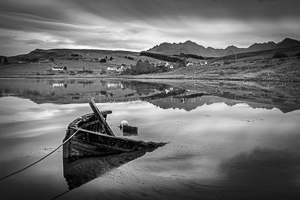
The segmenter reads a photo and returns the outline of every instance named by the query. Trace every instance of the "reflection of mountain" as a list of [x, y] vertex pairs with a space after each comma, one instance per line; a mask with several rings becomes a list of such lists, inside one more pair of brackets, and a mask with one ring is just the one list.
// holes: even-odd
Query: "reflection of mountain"
[[93, 85], [94, 81], [88, 81], [84, 80], [86, 81], [82, 80], [84, 81], [78, 81], [78, 84], [82, 84], [83, 87], [89, 86]]
[[141, 97], [141, 100], [145, 100], [149, 101], [152, 100], [165, 98], [170, 97], [172, 97], [184, 94], [184, 93], [188, 91], [186, 89], [176, 88], [167, 88], [169, 89], [165, 89], [164, 92], [156, 93], [158, 94], [149, 95], [145, 97]]
[[[94, 97], [97, 101], [102, 103], [109, 102], [122, 102], [139, 100], [150, 102], [162, 108], [180, 108], [189, 111], [205, 104], [224, 102], [229, 105], [233, 105], [241, 102], [249, 104], [252, 108], [264, 108], [271, 109], [275, 107], [285, 113], [300, 109], [300, 102], [299, 84], [293, 83], [270, 83], [261, 87], [253, 87], [249, 84], [237, 83], [219, 83], [207, 82], [201, 85], [200, 83], [191, 81], [191, 83], [187, 82], [175, 87], [170, 84], [141, 82], [128, 80], [110, 80], [110, 79], [98, 81], [97, 79], [83, 80], [72, 79], [68, 80], [58, 79], [0, 79], [0, 97], [11, 96], [17, 96], [29, 99], [37, 103], [86, 103], [90, 98]], [[209, 99], [206, 95], [210, 95]]]
[[271, 109], [276, 108], [280, 109], [284, 113], [293, 111], [300, 108], [300, 104], [296, 102], [292, 101], [284, 100], [278, 100], [274, 101], [274, 99], [244, 99], [236, 97], [232, 99], [210, 95], [202, 95], [201, 97], [189, 98], [171, 97], [162, 98], [158, 99], [152, 99], [147, 101], [153, 104], [164, 109], [176, 108], [183, 109], [187, 111], [190, 111], [200, 106], [213, 104], [214, 103], [224, 103], [229, 106], [235, 105], [239, 103], [245, 103], [254, 108], [260, 108]]
[[206, 94], [204, 93], [196, 93], [192, 94], [178, 96], [174, 96], [174, 98], [177, 98], [185, 100], [195, 98], [200, 97]]
[[200, 106], [213, 104], [214, 103], [221, 103], [223, 102], [231, 106], [241, 102], [243, 101], [233, 100], [215, 96], [203, 96], [201, 97], [192, 98], [188, 99], [186, 98], [170, 97], [161, 99], [157, 99], [151, 100], [149, 102], [159, 107], [164, 109], [168, 109], [173, 108], [173, 109], [177, 108], [187, 110], [185, 111], [190, 111]]
[[149, 93], [153, 92], [154, 89], [159, 91], [163, 91], [170, 88], [170, 85], [166, 84], [158, 83], [149, 83], [145, 82], [131, 81], [122, 81], [124, 88], [126, 88], [137, 91], [138, 94], [144, 94], [148, 95]]
[[123, 165], [144, 155], [148, 152], [153, 151], [154, 149], [146, 151], [137, 151], [128, 153], [124, 153], [115, 155], [111, 155], [103, 157], [98, 157], [84, 158], [73, 161], [66, 159], [63, 160], [63, 168], [64, 176], [69, 187], [69, 189], [73, 189], [79, 187], [84, 184], [97, 178], [100, 177], [106, 173], [110, 172], [110, 171]]
[[148, 89], [138, 88], [136, 91], [138, 95], [150, 95], [148, 94], [152, 93], [156, 91], [153, 89]]

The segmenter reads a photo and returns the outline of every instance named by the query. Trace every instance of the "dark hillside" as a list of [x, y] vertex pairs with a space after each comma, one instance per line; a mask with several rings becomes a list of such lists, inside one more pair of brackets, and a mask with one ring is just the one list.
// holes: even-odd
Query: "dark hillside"
[[233, 54], [260, 51], [276, 49], [293, 47], [300, 46], [300, 41], [294, 40], [296, 39], [285, 38], [283, 41], [276, 43], [272, 41], [264, 43], [256, 43], [251, 45], [247, 48], [239, 48], [235, 46], [231, 45], [224, 49], [217, 49], [210, 47], [206, 48], [202, 46], [190, 41], [186, 41], [185, 43], [178, 43], [180, 44], [172, 43], [174, 44], [168, 43], [163, 43], [159, 45], [157, 45], [147, 51], [149, 52], [158, 53], [181, 54], [179, 53], [189, 54], [193, 54], [206, 57], [220, 57]]
[[52, 58], [55, 59], [66, 60], [70, 58], [72, 54], [84, 55], [84, 57], [89, 58], [97, 58], [109, 55], [119, 55], [117, 54], [124, 55], [133, 55], [137, 54], [136, 52], [124, 51], [101, 50], [85, 49], [51, 49], [47, 50], [41, 49], [36, 49], [27, 54], [18, 55], [16, 56], [12, 56], [8, 58], [11, 62], [24, 61], [35, 61], [38, 59], [48, 59]]

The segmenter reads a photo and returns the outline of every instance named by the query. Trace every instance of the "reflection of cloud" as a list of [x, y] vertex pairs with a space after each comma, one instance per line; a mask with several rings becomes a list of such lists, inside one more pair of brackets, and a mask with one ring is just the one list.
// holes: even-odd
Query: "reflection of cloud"
[[[284, 114], [278, 110], [254, 109], [244, 103], [231, 106], [221, 103], [201, 106], [189, 112], [177, 109], [164, 110], [147, 103], [139, 101], [123, 103], [97, 103], [98, 109], [103, 110], [111, 109], [114, 113], [108, 116], [108, 122], [117, 133], [117, 127], [122, 119], [126, 119], [131, 124], [139, 127], [139, 139], [158, 141], [171, 141], [171, 143], [143, 157], [125, 165], [107, 176], [90, 183], [88, 192], [94, 192], [99, 199], [105, 195], [119, 199], [124, 198], [124, 194], [130, 194], [139, 199], [147, 198], [151, 199], [274, 199], [263, 196], [276, 194], [275, 199], [294, 199], [300, 193], [294, 188], [299, 187], [299, 143], [300, 139], [299, 124], [300, 110]], [[32, 152], [38, 145], [42, 148], [47, 147], [55, 147], [60, 144], [65, 132], [66, 126], [77, 117], [92, 111], [87, 104], [70, 104], [64, 105], [42, 104], [38, 105], [30, 101], [17, 98], [1, 98], [0, 103], [0, 109], [11, 115], [15, 111], [22, 110], [22, 104], [26, 107], [25, 111], [32, 114], [36, 112], [37, 118], [39, 113], [48, 110], [58, 111], [54, 116], [41, 120], [5, 124], [1, 124], [1, 133], [10, 134], [20, 134], [16, 137], [26, 137], [24, 146], [19, 145], [19, 140], [10, 140], [16, 142], [15, 147], [7, 142], [6, 146], [9, 151], [0, 151], [0, 155], [25, 152], [27, 147]], [[35, 170], [41, 178], [47, 174], [51, 183], [56, 183], [61, 177], [61, 173], [57, 173], [60, 168], [61, 156], [56, 156], [57, 160], [45, 164]], [[31, 175], [31, 188], [39, 188], [41, 192], [47, 185], [41, 187], [40, 182], [35, 181], [36, 173], [25, 173], [26, 176]], [[24, 187], [17, 179], [14, 186], [19, 188]], [[29, 135], [36, 136], [35, 133], [44, 134], [40, 137], [35, 137], [28, 139]], [[57, 193], [61, 192], [62, 188], [58, 183]], [[99, 186], [102, 182], [104, 186], [99, 192]], [[84, 199], [88, 193], [80, 193]], [[52, 193], [57, 189], [50, 188]], [[22, 130], [28, 130], [22, 135]], [[0, 116], [7, 115], [0, 112]], [[67, 110], [73, 113], [68, 115]], [[11, 166], [10, 163], [3, 166]], [[6, 159], [5, 155], [0, 158]], [[52, 179], [55, 175], [56, 179]]]
[[[152, 171], [161, 176], [165, 176], [176, 175], [199, 181], [204, 178], [213, 179], [219, 179], [223, 174], [218, 174], [219, 170], [219, 165], [225, 160], [243, 152], [247, 155], [251, 153], [255, 148], [265, 148], [274, 149], [275, 154], [269, 155], [274, 158], [278, 150], [280, 156], [285, 154], [280, 152], [283, 149], [289, 149], [291, 153], [285, 153], [290, 156], [289, 161], [296, 157], [292, 152], [298, 152], [300, 138], [298, 121], [300, 116], [300, 111], [296, 111], [286, 114], [277, 109], [268, 110], [259, 108], [255, 109], [246, 104], [238, 104], [233, 106], [229, 106], [224, 103], [217, 103], [201, 106], [189, 112], [177, 109], [170, 109], [166, 110], [155, 107], [149, 103], [137, 101], [129, 103], [121, 103], [115, 104], [113, 111], [113, 116], [108, 119], [125, 119], [131, 124], [139, 126], [140, 136], [150, 140], [172, 141], [161, 150], [168, 149], [171, 151], [161, 152], [161, 157], [147, 160], [143, 165], [144, 171]], [[112, 122], [118, 125], [120, 121]]]
[[165, 176], [167, 177], [171, 175], [179, 176], [184, 177], [187, 179], [191, 179], [195, 178], [195, 176], [199, 179], [205, 179], [210, 178], [208, 179], [218, 178], [218, 174], [215, 172], [219, 169], [217, 167], [220, 162], [218, 158], [211, 156], [205, 156], [200, 154], [194, 153], [190, 153], [184, 152], [180, 153], [176, 153], [158, 158], [149, 159], [144, 161], [143, 166], [144, 171], [150, 171], [155, 172], [156, 175]]
[[38, 120], [48, 119], [52, 117], [62, 115], [64, 114], [73, 112], [76, 105], [72, 105], [74, 106], [72, 107], [69, 105], [63, 105], [59, 107], [55, 105], [51, 104], [45, 104], [39, 105], [27, 99], [22, 99], [14, 97], [3, 97], [5, 98], [0, 98], [0, 111], [1, 109], [0, 118], [0, 123], [17, 122], [25, 121]]
[[225, 182], [226, 186], [235, 187], [247, 186], [247, 188], [251, 188], [257, 191], [254, 192], [262, 192], [259, 190], [267, 191], [271, 191], [275, 194], [278, 188], [283, 193], [293, 195], [298, 190], [300, 185], [297, 182], [300, 176], [299, 172], [300, 164], [300, 160], [299, 153], [293, 153], [288, 151], [280, 150], [274, 150], [261, 148], [257, 148], [250, 153], [241, 153], [227, 160], [220, 165], [221, 171], [224, 172], [226, 177]]
[[6, 135], [4, 134], [1, 136], [6, 136], [10, 138], [31, 138], [43, 135], [44, 134], [48, 134], [46, 133], [58, 131], [66, 127], [62, 125], [54, 125], [48, 126], [46, 125], [42, 127], [35, 127], [29, 128], [25, 130], [16, 131], [12, 133]]

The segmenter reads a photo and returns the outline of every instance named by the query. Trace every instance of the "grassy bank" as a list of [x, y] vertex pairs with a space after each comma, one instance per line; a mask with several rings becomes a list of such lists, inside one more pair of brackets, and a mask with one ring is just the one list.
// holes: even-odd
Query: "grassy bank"
[[[115, 59], [106, 63], [94, 62], [88, 62], [81, 60], [59, 59], [55, 59], [55, 62], [41, 63], [14, 64], [4, 65], [0, 66], [0, 77], [3, 78], [11, 77], [20, 78], [75, 78], [116, 78], [139, 79], [181, 79], [212, 80], [245, 81], [260, 81], [296, 82], [300, 82], [300, 56], [299, 58], [300, 47], [294, 47], [296, 48], [279, 49], [257, 52], [246, 53], [216, 58], [209, 59], [207, 65], [190, 66], [181, 68], [163, 73], [135, 75], [123, 75], [111, 73], [102, 73], [107, 67], [134, 64], [139, 60], [148, 60], [152, 62], [159, 62], [159, 60], [135, 54], [131, 55], [135, 60], [130, 60], [125, 58], [125, 54], [118, 53], [114, 54], [112, 53], [108, 55]], [[58, 72], [50, 72], [51, 68], [56, 66], [63, 67], [67, 67], [68, 71], [73, 71], [77, 72], [84, 69], [92, 70], [92, 74], [86, 73], [75, 73], [71, 74]], [[286, 54], [286, 57], [279, 57], [274, 58], [274, 55], [279, 52]]]

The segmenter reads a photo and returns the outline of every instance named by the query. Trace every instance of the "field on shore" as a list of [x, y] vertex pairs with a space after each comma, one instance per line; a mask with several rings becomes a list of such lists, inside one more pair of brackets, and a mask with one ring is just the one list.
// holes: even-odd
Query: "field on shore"
[[[160, 74], [150, 74], [137, 76], [140, 78], [154, 78], [199, 79], [226, 80], [235, 80], [258, 81], [273, 81], [296, 82], [300, 82], [300, 55], [299, 57], [300, 47], [295, 48], [279, 49], [257, 52], [239, 54], [208, 60], [208, 65], [196, 66], [191, 66]], [[283, 58], [273, 58], [273, 55], [277, 52], [284, 52], [289, 57]]]
[[[208, 59], [208, 65], [203, 65], [191, 66], [178, 69], [163, 73], [137, 75], [123, 75], [112, 73], [103, 74], [102, 72], [108, 67], [126, 65], [135, 65], [138, 60], [148, 60], [155, 63], [159, 62], [160, 60], [144, 56], [140, 56], [138, 53], [126, 52], [101, 51], [101, 53], [95, 54], [89, 52], [84, 54], [88, 59], [106, 57], [113, 57], [114, 59], [105, 63], [95, 62], [80, 60], [70, 60], [66, 57], [58, 56], [54, 62], [17, 64], [1, 65], [0, 68], [0, 77], [4, 78], [7, 77], [62, 77], [83, 77], [87, 78], [92, 77], [118, 77], [127, 78], [150, 79], [184, 79], [219, 80], [267, 81], [300, 82], [300, 56], [299, 58], [300, 47], [293, 47], [295, 48], [279, 49], [233, 55], [217, 58]], [[49, 70], [54, 66], [67, 67], [69, 71], [79, 71], [85, 69], [90, 69], [94, 72], [91, 74], [78, 74], [72, 75], [64, 73], [49, 73]], [[273, 58], [273, 55], [277, 52], [284, 52], [289, 57], [281, 58]], [[132, 60], [126, 58], [125, 56], [132, 56]]]

